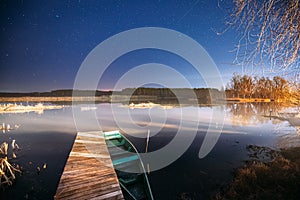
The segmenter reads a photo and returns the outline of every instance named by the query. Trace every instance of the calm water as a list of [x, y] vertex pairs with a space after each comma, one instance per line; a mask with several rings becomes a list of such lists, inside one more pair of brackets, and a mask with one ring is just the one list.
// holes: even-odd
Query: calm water
[[[150, 130], [149, 152], [157, 151], [169, 144], [176, 136], [178, 129], [182, 130], [179, 138], [183, 140], [187, 137], [194, 137], [190, 146], [183, 152], [181, 157], [165, 168], [151, 172], [149, 177], [155, 199], [179, 199], [186, 198], [197, 199], [208, 198], [212, 193], [230, 182], [234, 169], [242, 165], [247, 158], [246, 145], [253, 144], [278, 148], [287, 147], [299, 144], [299, 132], [297, 127], [293, 127], [287, 122], [269, 116], [271, 111], [271, 115], [279, 113], [296, 113], [298, 109], [278, 107], [272, 104], [252, 104], [229, 104], [225, 106], [205, 107], [186, 106], [182, 107], [171, 107], [138, 108], [132, 109], [120, 104], [108, 104], [84, 105], [68, 106], [59, 110], [47, 110], [42, 113], [0, 114], [0, 123], [8, 123], [12, 126], [21, 125], [18, 129], [0, 134], [0, 142], [15, 140], [21, 148], [13, 162], [22, 166], [24, 174], [20, 176], [12, 187], [0, 192], [0, 199], [18, 199], [22, 198], [35, 199], [52, 199], [69, 152], [71, 148], [77, 131], [100, 130], [108, 131], [121, 128], [141, 152], [145, 152], [146, 137], [148, 129]], [[223, 125], [223, 131], [218, 141], [210, 153], [206, 157], [199, 159], [198, 154], [210, 124], [212, 133]], [[42, 167], [45, 162], [48, 166], [38, 174], [36, 167]], [[179, 144], [175, 145], [176, 149], [186, 149]], [[75, 114], [74, 120], [72, 109]]]

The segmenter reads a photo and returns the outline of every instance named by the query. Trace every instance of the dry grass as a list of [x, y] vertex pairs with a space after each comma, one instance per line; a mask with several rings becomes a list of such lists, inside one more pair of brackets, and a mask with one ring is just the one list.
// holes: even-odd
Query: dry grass
[[[8, 147], [9, 147], [8, 143], [4, 142], [0, 147], [0, 187], [3, 187], [12, 185], [14, 180], [16, 179], [16, 173], [21, 173], [20, 169], [17, 167], [12, 166], [8, 160], [8, 156], [7, 158], [8, 152]], [[14, 152], [13, 153], [14, 155]]]
[[300, 148], [285, 149], [279, 152], [263, 147], [256, 147], [262, 154], [264, 149], [265, 149], [273, 154], [274, 159], [266, 161], [249, 160], [245, 166], [237, 170], [232, 184], [221, 192], [219, 192], [211, 199], [282, 199], [300, 199], [300, 153]]

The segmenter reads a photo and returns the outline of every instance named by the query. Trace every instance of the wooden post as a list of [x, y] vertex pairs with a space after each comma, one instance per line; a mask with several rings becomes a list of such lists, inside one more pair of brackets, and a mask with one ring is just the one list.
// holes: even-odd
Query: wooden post
[[[146, 144], [146, 154], [148, 151], [149, 142], [150, 134], [150, 130], [148, 129], [147, 137]], [[150, 166], [148, 162], [147, 165], [147, 173], [150, 174]]]
[[148, 131], [146, 143], [146, 151], [145, 151], [147, 154], [148, 150], [149, 138], [150, 134], [150, 130], [148, 128]]

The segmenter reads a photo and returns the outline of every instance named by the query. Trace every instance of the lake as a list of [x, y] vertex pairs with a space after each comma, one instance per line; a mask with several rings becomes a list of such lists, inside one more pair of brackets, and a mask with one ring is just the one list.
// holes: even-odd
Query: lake
[[[77, 131], [101, 130], [106, 131], [121, 129], [135, 145], [141, 153], [145, 153], [146, 137], [149, 129], [150, 133], [148, 152], [154, 152], [162, 150], [176, 138], [179, 142], [175, 143], [172, 148], [180, 153], [179, 157], [165, 167], [158, 169], [150, 163], [149, 168], [153, 167], [156, 170], [149, 172], [149, 179], [155, 199], [207, 199], [220, 188], [230, 183], [234, 170], [244, 164], [248, 157], [247, 146], [251, 144], [270, 147], [276, 149], [300, 145], [300, 134], [299, 127], [292, 126], [286, 121], [276, 116], [284, 114], [294, 115], [299, 113], [297, 107], [285, 107], [272, 103], [231, 103], [220, 106], [197, 106], [189, 105], [179, 106], [175, 105], [144, 107], [135, 107], [119, 104], [101, 104], [67, 105], [60, 109], [46, 110], [42, 112], [12, 113], [0, 114], [0, 124], [4, 123], [17, 128], [0, 133], [0, 142], [16, 140], [21, 149], [12, 161], [22, 167], [23, 174], [17, 178], [13, 186], [0, 191], [0, 199], [53, 199], [60, 176], [76, 135]], [[199, 158], [199, 151], [207, 134], [216, 134], [217, 130], [222, 130], [220, 136], [211, 151], [203, 158]], [[185, 141], [190, 140], [189, 146], [185, 146], [179, 141]], [[37, 167], [41, 168], [45, 163], [48, 167], [38, 172]], [[161, 157], [159, 162], [163, 163], [166, 157]]]

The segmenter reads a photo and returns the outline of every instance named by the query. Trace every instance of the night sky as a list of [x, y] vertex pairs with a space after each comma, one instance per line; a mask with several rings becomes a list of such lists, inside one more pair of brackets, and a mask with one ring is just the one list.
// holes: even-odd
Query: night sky
[[[162, 27], [172, 29], [183, 33], [194, 39], [201, 44], [212, 57], [220, 71], [225, 85], [235, 71], [240, 71], [239, 67], [230, 65], [234, 59], [234, 53], [230, 52], [234, 47], [238, 39], [234, 30], [230, 30], [221, 35], [216, 34], [225, 29], [225, 19], [228, 14], [226, 9], [218, 7], [218, 0], [162, 1], [116, 0], [91, 0], [87, 1], [41, 0], [32, 1], [20, 0], [0, 0], [0, 92], [11, 92], [48, 91], [56, 89], [65, 89], [72, 88], [76, 74], [81, 64], [90, 51], [100, 43], [111, 36], [126, 30], [142, 27]], [[193, 72], [185, 61], [169, 53], [150, 49], [137, 51], [121, 57], [110, 66], [99, 85], [99, 89], [111, 89], [120, 76], [131, 68], [137, 65], [150, 62], [162, 63], [175, 68], [181, 73], [190, 78], [193, 83], [193, 87], [205, 87], [204, 83], [196, 77], [193, 77]]]

